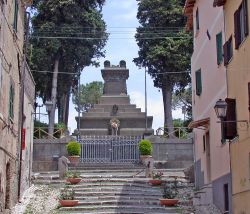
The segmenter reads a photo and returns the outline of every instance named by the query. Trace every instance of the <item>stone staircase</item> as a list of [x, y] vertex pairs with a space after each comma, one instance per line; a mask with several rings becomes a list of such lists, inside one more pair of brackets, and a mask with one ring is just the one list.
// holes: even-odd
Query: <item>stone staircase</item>
[[[141, 166], [131, 165], [111, 165], [101, 165], [91, 165], [83, 166], [78, 168], [81, 172], [82, 181], [76, 185], [72, 185], [72, 187], [75, 191], [75, 199], [79, 200], [79, 205], [72, 207], [60, 207], [58, 212], [67, 214], [71, 213], [98, 214], [118, 213], [139, 214], [148, 213], [155, 214], [168, 213], [177, 214], [177, 207], [162, 207], [159, 203], [159, 198], [161, 198], [162, 194], [160, 187], [156, 186], [151, 186], [148, 182], [149, 178], [145, 178], [145, 171]], [[51, 172], [49, 173], [40, 173], [36, 175], [34, 182], [39, 184], [58, 183], [65, 182], [58, 180], [58, 172]], [[172, 176], [184, 176], [182, 169], [176, 169], [164, 170], [160, 170], [164, 172], [164, 180], [166, 180]]]

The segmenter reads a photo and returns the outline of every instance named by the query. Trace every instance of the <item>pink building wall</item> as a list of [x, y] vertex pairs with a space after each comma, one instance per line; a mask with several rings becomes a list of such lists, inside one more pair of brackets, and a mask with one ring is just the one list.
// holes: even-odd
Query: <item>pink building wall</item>
[[[216, 116], [214, 109], [214, 105], [218, 99], [225, 99], [227, 96], [226, 71], [223, 61], [219, 66], [217, 63], [217, 56], [216, 35], [222, 31], [222, 44], [225, 44], [224, 23], [224, 15], [222, 7], [213, 7], [213, 0], [197, 0], [193, 8], [193, 22], [194, 44], [194, 50], [191, 61], [192, 73], [192, 94], [193, 116], [193, 121], [198, 121], [207, 118], [210, 120], [208, 127], [198, 127], [193, 129], [194, 134], [195, 152], [195, 157], [196, 163], [200, 162], [198, 169], [196, 165], [196, 174], [201, 173], [197, 177], [200, 187], [209, 186], [209, 190], [206, 197], [201, 197], [205, 201], [200, 203], [207, 203], [214, 202], [222, 211], [223, 207], [223, 198], [221, 198], [222, 192], [218, 194], [218, 198], [213, 192], [214, 188], [219, 186], [219, 189], [223, 189], [223, 179], [230, 180], [230, 168], [229, 147], [228, 143], [222, 144], [221, 141], [221, 126]], [[200, 96], [196, 96], [196, 81], [195, 72], [201, 68], [202, 88], [202, 92]], [[210, 161], [207, 152], [209, 148], [204, 149], [203, 140], [206, 133], [209, 133]], [[198, 7], [199, 13], [199, 31], [196, 30], [196, 13]], [[209, 174], [209, 164], [211, 169]]]

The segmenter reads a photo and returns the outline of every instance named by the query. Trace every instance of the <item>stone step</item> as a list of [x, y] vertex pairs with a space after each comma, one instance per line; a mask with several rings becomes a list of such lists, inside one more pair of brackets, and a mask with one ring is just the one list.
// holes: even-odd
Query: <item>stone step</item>
[[150, 186], [148, 182], [142, 183], [134, 182], [136, 183], [124, 182], [114, 182], [116, 183], [110, 182], [87, 182], [83, 181], [73, 187], [80, 188], [94, 188], [107, 187], [117, 188], [118, 187], [124, 187], [124, 186], [132, 188], [146, 188], [157, 189], [160, 187], [154, 186]]
[[[110, 113], [113, 107], [113, 104], [94, 104], [94, 109], [98, 109], [99, 108], [104, 109], [104, 111], [110, 111]], [[120, 109], [135, 109], [136, 107], [136, 105], [134, 104], [119, 104], [118, 107], [118, 112], [119, 110]]]
[[[102, 113], [106, 112], [110, 114], [111, 114], [112, 110], [112, 107], [114, 106], [108, 106], [110, 107], [102, 108], [101, 107], [89, 109], [89, 111], [87, 112], [92, 113]], [[141, 112], [141, 108], [135, 108], [135, 106], [131, 106], [133, 107], [119, 107], [118, 112]]]
[[95, 205], [95, 206], [112, 205], [117, 205], [115, 206], [122, 205], [156, 205], [160, 205], [159, 199], [147, 200], [134, 200], [127, 199], [129, 200], [116, 199], [118, 200], [92, 200], [94, 201], [79, 200], [78, 206], [91, 206]]
[[145, 195], [147, 194], [156, 195], [161, 195], [161, 194], [158, 189], [146, 188], [136, 188], [132, 189], [131, 187], [129, 188], [125, 186], [124, 187], [114, 188], [110, 187], [92, 188], [80, 188], [74, 187], [75, 193], [79, 195], [80, 194], [97, 193], [109, 192], [118, 193], [138, 193]]
[[92, 212], [94, 211], [95, 213], [99, 211], [102, 211], [102, 213], [105, 209], [105, 213], [109, 213], [108, 209], [109, 210], [117, 211], [117, 213], [124, 213], [133, 211], [135, 213], [139, 212], [142, 213], [149, 213], [153, 214], [158, 213], [176, 213], [176, 208], [174, 207], [162, 207], [158, 205], [147, 205], [143, 204], [143, 205], [112, 205], [92, 206], [83, 206], [67, 207], [63, 207], [59, 208], [59, 211], [66, 211], [70, 212], [75, 211], [79, 212], [80, 211], [83, 213]]
[[99, 196], [87, 196], [89, 197], [79, 196], [75, 197], [76, 200], [82, 200], [89, 201], [96, 200], [94, 201], [102, 200], [106, 200], [104, 201], [111, 200], [132, 200], [132, 201], [136, 200], [140, 200], [141, 201], [143, 200], [147, 201], [145, 200], [159, 201], [159, 198], [154, 196], [147, 195], [141, 196], [143, 195], [127, 195], [129, 196], [123, 195], [124, 196], [118, 195], [114, 195], [106, 196], [108, 195], [101, 196], [97, 195]]
[[162, 194], [161, 192], [157, 192], [143, 191], [133, 192], [129, 190], [123, 190], [121, 191], [93, 191], [89, 192], [79, 191], [75, 191], [75, 195], [76, 197], [83, 196], [87, 197], [88, 196], [101, 196], [106, 195], [110, 196], [112, 195], [129, 196], [127, 195], [134, 196], [144, 196], [148, 195], [161, 198]]
[[178, 213], [176, 212], [163, 210], [162, 212], [160, 211], [154, 211], [154, 213], [149, 212], [141, 211], [141, 209], [137, 210], [128, 210], [123, 209], [119, 210], [120, 209], [116, 209], [110, 210], [112, 209], [107, 210], [107, 208], [104, 212], [103, 210], [99, 211], [95, 210], [91, 212], [92, 211], [87, 211], [87, 213], [85, 209], [84, 213], [79, 211], [64, 211], [60, 213], [67, 214], [143, 214], [147, 213], [154, 214], [169, 214], [167, 213], [176, 214], [180, 214], [178, 211]]

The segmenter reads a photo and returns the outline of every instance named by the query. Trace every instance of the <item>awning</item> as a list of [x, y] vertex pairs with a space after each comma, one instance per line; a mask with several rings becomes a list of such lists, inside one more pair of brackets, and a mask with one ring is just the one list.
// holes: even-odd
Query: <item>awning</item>
[[213, 5], [214, 7], [219, 6], [217, 7], [223, 6], [226, 2], [226, 0], [214, 0]]
[[208, 127], [210, 123], [210, 118], [206, 118], [204, 119], [203, 119], [195, 121], [190, 122], [188, 126], [189, 129], [194, 128], [202, 127], [207, 128], [208, 128]]

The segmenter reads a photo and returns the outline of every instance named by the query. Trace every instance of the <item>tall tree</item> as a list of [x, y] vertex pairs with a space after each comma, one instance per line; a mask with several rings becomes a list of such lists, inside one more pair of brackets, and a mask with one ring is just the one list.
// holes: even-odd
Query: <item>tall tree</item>
[[95, 82], [88, 83], [85, 85], [81, 84], [80, 87], [80, 91], [74, 90], [72, 100], [75, 105], [75, 109], [78, 111], [82, 112], [86, 112], [96, 104], [97, 104], [99, 99], [103, 93], [103, 89], [104, 85], [103, 83], [98, 81], [93, 81]]
[[[104, 0], [78, 0], [74, 1], [70, 0], [36, 0], [34, 3], [35, 12], [32, 20], [31, 49], [30, 47], [31, 58], [31, 68], [36, 71], [34, 75], [37, 86], [37, 90], [41, 91], [40, 96], [45, 100], [51, 100], [53, 105], [49, 115], [49, 133], [52, 134], [55, 115], [56, 104], [58, 103], [59, 111], [59, 122], [63, 122], [67, 123], [67, 117], [69, 98], [71, 87], [71, 83], [77, 78], [84, 67], [90, 65], [98, 65], [98, 63], [92, 59], [104, 56], [103, 49], [107, 41], [106, 26], [102, 18], [101, 10]], [[37, 73], [37, 71], [51, 71], [51, 73]], [[64, 72], [64, 76], [60, 74], [59, 71]]]
[[159, 0], [155, 1], [147, 0], [138, 0], [138, 10], [137, 17], [141, 26], [137, 28], [137, 31], [135, 37], [139, 48], [138, 57], [134, 59], [135, 64], [140, 67], [147, 67], [147, 72], [154, 78], [154, 85], [162, 90], [164, 110], [164, 123], [165, 131], [173, 132], [172, 105], [172, 95], [174, 88], [184, 88], [190, 81], [190, 75], [182, 71], [190, 70], [190, 60], [192, 49], [192, 36], [184, 30], [185, 23], [186, 19], [183, 15], [183, 7], [186, 0]]

